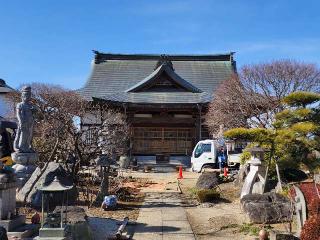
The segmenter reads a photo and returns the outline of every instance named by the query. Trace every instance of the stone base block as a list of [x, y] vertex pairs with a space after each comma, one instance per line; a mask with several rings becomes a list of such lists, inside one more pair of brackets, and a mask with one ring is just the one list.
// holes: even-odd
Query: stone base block
[[16, 177], [15, 174], [14, 174], [10, 171], [11, 172], [0, 173], [0, 184], [5, 183], [11, 183], [16, 181]]
[[270, 240], [298, 240], [300, 239], [296, 236], [290, 233], [281, 232], [271, 231], [270, 234]]
[[14, 163], [25, 165], [31, 165], [35, 164], [35, 163], [38, 159], [38, 153], [25, 153], [15, 152], [11, 154], [12, 159], [16, 162]]
[[66, 232], [65, 233], [65, 228], [46, 228], [44, 227], [39, 229], [39, 239], [48, 238], [52, 238], [54, 237], [58, 239], [62, 238], [62, 240], [65, 236]]
[[246, 195], [241, 199], [241, 203], [244, 211], [248, 216], [252, 223], [275, 223], [289, 221], [291, 220], [292, 210], [290, 201], [285, 197], [279, 194], [273, 193], [266, 193], [262, 194], [250, 194]]
[[39, 232], [40, 224], [26, 224], [22, 226], [16, 229], [15, 228], [13, 232], [7, 232], [8, 237], [14, 238], [12, 237], [17, 237], [20, 239], [30, 238]]
[[16, 229], [25, 224], [26, 219], [25, 215], [19, 215], [12, 219], [8, 220], [0, 220], [0, 225], [4, 227], [7, 231], [8, 232], [14, 231]]
[[18, 184], [14, 181], [15, 182], [9, 182], [5, 183], [1, 182], [0, 185], [0, 191], [2, 190], [14, 188], [15, 189], [17, 185]]

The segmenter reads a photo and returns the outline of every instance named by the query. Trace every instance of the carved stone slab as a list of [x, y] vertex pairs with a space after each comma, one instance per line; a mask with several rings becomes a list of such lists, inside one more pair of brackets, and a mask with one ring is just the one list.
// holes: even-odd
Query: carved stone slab
[[304, 196], [302, 192], [299, 187], [295, 186], [293, 186], [294, 189], [296, 194], [295, 199], [295, 206], [297, 221], [297, 232], [300, 237], [301, 230], [307, 218], [307, 212], [306, 201]]

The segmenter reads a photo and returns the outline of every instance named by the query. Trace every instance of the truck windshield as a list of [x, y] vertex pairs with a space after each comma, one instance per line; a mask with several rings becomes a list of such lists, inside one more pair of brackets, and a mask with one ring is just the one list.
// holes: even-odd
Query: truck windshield
[[211, 152], [211, 146], [210, 142], [209, 144], [202, 144], [202, 143], [198, 145], [195, 151], [195, 157], [197, 158], [201, 156], [204, 152]]

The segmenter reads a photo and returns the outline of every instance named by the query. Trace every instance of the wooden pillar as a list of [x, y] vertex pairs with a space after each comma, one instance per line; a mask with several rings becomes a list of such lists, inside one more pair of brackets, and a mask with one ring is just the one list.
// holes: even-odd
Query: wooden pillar
[[42, 210], [41, 211], [42, 215], [41, 213], [42, 217], [41, 222], [41, 227], [45, 226], [44, 225], [44, 193], [42, 190]]
[[196, 142], [200, 141], [202, 138], [202, 128], [201, 124], [202, 120], [201, 117], [202, 119], [202, 106], [199, 104], [197, 104], [197, 108], [198, 112], [197, 110], [196, 121]]
[[63, 228], [63, 213], [64, 199], [64, 191], [62, 191], [62, 201], [60, 215], [61, 215], [61, 219], [59, 220], [61, 220], [60, 227]]

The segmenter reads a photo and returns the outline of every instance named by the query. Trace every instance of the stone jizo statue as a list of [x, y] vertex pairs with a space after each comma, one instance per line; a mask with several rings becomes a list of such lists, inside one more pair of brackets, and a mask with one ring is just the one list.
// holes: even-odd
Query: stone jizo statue
[[34, 153], [34, 149], [33, 151], [32, 147], [33, 130], [34, 124], [34, 115], [36, 110], [35, 106], [31, 103], [31, 87], [27, 86], [24, 86], [22, 90], [21, 96], [22, 100], [22, 102], [18, 103], [16, 107], [16, 114], [18, 122], [18, 127], [15, 140], [14, 143], [14, 148], [15, 152], [20, 153]]

